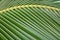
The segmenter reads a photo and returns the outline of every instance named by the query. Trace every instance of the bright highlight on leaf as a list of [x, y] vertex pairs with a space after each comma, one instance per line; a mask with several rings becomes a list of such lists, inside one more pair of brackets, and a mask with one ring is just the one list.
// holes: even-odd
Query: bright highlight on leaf
[[60, 1], [56, 1], [53, 3], [60, 3]]
[[60, 40], [60, 9], [52, 7], [39, 5], [22, 5], [24, 6], [19, 6], [13, 7], [0, 11], [0, 39], [3, 40]]

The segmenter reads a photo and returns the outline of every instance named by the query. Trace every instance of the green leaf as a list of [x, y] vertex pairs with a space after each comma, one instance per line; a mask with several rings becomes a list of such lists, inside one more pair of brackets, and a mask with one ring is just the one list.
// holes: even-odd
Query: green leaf
[[6, 40], [4, 39], [9, 40], [60, 40], [60, 9], [52, 7], [39, 5], [21, 5], [23, 6], [19, 6], [8, 8], [4, 10], [0, 11], [0, 39], [3, 40], [1, 39]]

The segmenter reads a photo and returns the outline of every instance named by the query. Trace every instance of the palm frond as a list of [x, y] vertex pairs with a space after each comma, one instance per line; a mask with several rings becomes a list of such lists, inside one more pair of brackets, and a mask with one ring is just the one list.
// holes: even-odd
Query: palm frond
[[24, 6], [19, 6], [13, 7], [0, 11], [0, 35], [1, 35], [0, 39], [13, 40], [60, 40], [60, 9], [52, 7], [39, 5], [22, 5]]

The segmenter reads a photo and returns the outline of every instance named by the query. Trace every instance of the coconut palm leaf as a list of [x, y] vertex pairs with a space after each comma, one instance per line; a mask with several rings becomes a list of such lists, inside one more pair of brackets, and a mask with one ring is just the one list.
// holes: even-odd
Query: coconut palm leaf
[[23, 5], [21, 6], [17, 6], [5, 9], [5, 10], [0, 11], [0, 39], [3, 40], [60, 40], [60, 9], [52, 7], [39, 5]]

